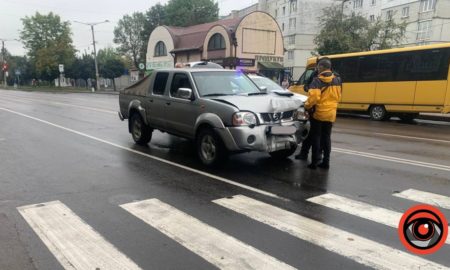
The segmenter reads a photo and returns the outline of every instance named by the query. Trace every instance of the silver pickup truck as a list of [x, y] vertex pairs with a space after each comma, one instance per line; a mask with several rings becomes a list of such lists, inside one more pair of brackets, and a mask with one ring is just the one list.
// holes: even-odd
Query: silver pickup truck
[[163, 132], [194, 140], [199, 157], [205, 165], [216, 165], [230, 153], [237, 153], [251, 151], [260, 151], [269, 153], [273, 158], [286, 158], [294, 153], [298, 145], [308, 133], [307, 116], [304, 110], [302, 101], [293, 97], [291, 93], [282, 91], [266, 93], [265, 89], [261, 89], [243, 73], [237, 71], [218, 69], [169, 69], [158, 70], [137, 83], [121, 91], [119, 98], [120, 108], [119, 116], [121, 120], [128, 119], [129, 131], [137, 144], [146, 144], [150, 142], [153, 130], [157, 129]]

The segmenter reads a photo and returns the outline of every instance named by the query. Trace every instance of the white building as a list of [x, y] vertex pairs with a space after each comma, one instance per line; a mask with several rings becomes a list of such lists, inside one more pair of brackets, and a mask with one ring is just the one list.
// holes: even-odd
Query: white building
[[[344, 6], [346, 13], [354, 12], [362, 15], [371, 20], [375, 20], [378, 16], [383, 20], [388, 20], [392, 19], [399, 23], [405, 22], [407, 26], [404, 41], [400, 44], [403, 46], [410, 46], [435, 43], [450, 42], [450, 0], [352, 0], [346, 2]], [[373, 1], [376, 4], [372, 5]]]
[[340, 4], [335, 0], [259, 0], [259, 10], [267, 12], [275, 18], [280, 26], [284, 37], [284, 46], [285, 50], [284, 61], [284, 66], [291, 71], [293, 79], [297, 80], [305, 69], [307, 58], [311, 57], [316, 47], [313, 40], [320, 30], [320, 19], [322, 16], [322, 10], [334, 4]]

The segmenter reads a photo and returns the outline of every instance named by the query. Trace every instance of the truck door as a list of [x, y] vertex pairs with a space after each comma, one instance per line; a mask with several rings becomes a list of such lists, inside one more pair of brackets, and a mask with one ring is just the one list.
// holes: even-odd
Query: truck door
[[199, 104], [197, 100], [180, 97], [177, 92], [181, 88], [187, 88], [192, 90], [192, 94], [194, 97], [194, 91], [193, 85], [187, 73], [178, 72], [173, 75], [171, 82], [169, 94], [169, 101], [166, 107], [167, 124], [166, 128], [172, 133], [187, 137], [193, 137], [194, 135], [195, 122], [200, 110]]
[[165, 129], [166, 125], [166, 118], [164, 112], [168, 98], [165, 94], [166, 91], [169, 74], [168, 72], [158, 72], [155, 77], [154, 81], [150, 90], [151, 92], [147, 100], [147, 105], [146, 110], [147, 118], [151, 127]]

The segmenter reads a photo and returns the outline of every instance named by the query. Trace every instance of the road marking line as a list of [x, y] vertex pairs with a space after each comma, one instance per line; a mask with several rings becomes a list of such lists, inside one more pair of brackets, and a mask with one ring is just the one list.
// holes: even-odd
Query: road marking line
[[383, 133], [373, 133], [375, 134], [384, 136], [395, 137], [409, 139], [418, 140], [422, 140], [435, 142], [450, 143], [450, 141], [448, 140], [435, 139], [420, 137], [409, 136], [393, 134]]
[[18, 207], [19, 212], [51, 252], [65, 269], [75, 269], [79, 270], [84, 269], [141, 269], [135, 263], [117, 249], [67, 207], [59, 201], [54, 201], [47, 203]]
[[88, 138], [108, 145], [146, 157], [173, 166], [207, 177], [216, 180], [238, 187], [257, 193], [270, 197], [280, 199], [285, 201], [289, 201], [289, 199], [284, 198], [275, 194], [243, 184], [234, 181], [226, 178], [215, 175], [173, 162], [151, 155], [126, 147], [83, 133], [78, 131], [55, 124], [41, 119], [18, 112], [5, 108], [0, 107], [0, 111], [1, 110], [8, 112], [43, 123], [66, 131]]
[[[398, 228], [399, 223], [403, 213], [371, 205], [366, 203], [353, 200], [337, 195], [331, 193], [327, 193], [322, 195], [307, 199], [307, 201], [330, 208], [336, 210], [352, 215], [365, 219], [379, 223], [394, 228]], [[446, 239], [446, 244], [450, 244], [450, 238]], [[450, 225], [449, 228], [450, 231]]]
[[450, 171], [450, 166], [432, 163], [430, 163], [400, 158], [382, 155], [369, 153], [340, 148], [333, 148], [333, 152], [359, 156], [375, 159], [387, 161], [404, 164], [422, 167], [440, 170], [446, 171]]
[[195, 218], [157, 199], [151, 199], [127, 204], [119, 206], [121, 207], [146, 223], [162, 232], [164, 234], [203, 258], [220, 269], [296, 269], [263, 252], [236, 239], [215, 228], [210, 226]]
[[450, 209], [450, 197], [433, 193], [421, 191], [413, 189], [409, 189], [398, 193], [394, 193], [393, 196], [394, 196], [406, 199], [423, 203], [436, 206], [441, 208]]
[[449, 143], [450, 143], [450, 141], [449, 140], [435, 139], [420, 137], [409, 136], [397, 134], [382, 133], [372, 132], [374, 133], [365, 132], [358, 130], [353, 130], [346, 128], [336, 128], [332, 130], [341, 133], [356, 135], [369, 135], [373, 138], [378, 138], [372, 135], [377, 135], [391, 137], [406, 138], [404, 139], [421, 140], [434, 142]]
[[6, 100], [17, 102], [26, 101], [34, 102], [38, 102], [44, 104], [55, 105], [59, 105], [84, 109], [100, 112], [112, 114], [117, 114], [117, 111], [115, 111], [103, 109], [91, 107], [80, 105], [71, 104], [62, 102], [44, 100], [40, 100], [27, 97], [20, 98], [6, 97], [6, 99], [3, 95], [3, 99]]
[[225, 198], [212, 201], [217, 204], [294, 236], [300, 239], [311, 243], [330, 251], [346, 257], [364, 265], [377, 269], [403, 269], [407, 270], [416, 269], [447, 269], [447, 267], [376, 242], [331, 226], [256, 200], [242, 195], [238, 195], [231, 198]]

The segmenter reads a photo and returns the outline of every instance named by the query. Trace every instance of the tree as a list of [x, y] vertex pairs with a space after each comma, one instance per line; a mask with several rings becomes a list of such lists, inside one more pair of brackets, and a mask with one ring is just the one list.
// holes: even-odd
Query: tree
[[218, 5], [219, 4], [212, 0], [170, 0], [166, 6], [166, 17], [165, 24], [173, 26], [180, 26], [184, 27], [199, 24], [210, 22], [218, 20], [219, 9]]
[[114, 30], [114, 42], [119, 45], [119, 50], [121, 53], [129, 55], [131, 57], [136, 68], [138, 67], [140, 62], [145, 61], [145, 54], [147, 42], [149, 40], [145, 40], [144, 34], [146, 22], [145, 14], [138, 12], [136, 12], [131, 15], [125, 15], [118, 23]]
[[79, 79], [86, 81], [90, 78], [95, 78], [95, 75], [94, 60], [93, 56], [89, 54], [84, 54], [80, 57], [78, 57], [73, 61], [72, 65], [67, 67], [65, 71], [66, 76], [70, 78]]
[[[144, 30], [142, 36], [145, 45], [146, 44], [147, 44], [151, 33], [152, 33], [154, 29], [160, 25], [164, 25], [166, 20], [166, 10], [165, 6], [164, 6], [159, 3], [150, 8], [146, 13], [145, 16], [146, 22], [145, 20]], [[142, 54], [144, 55], [146, 54], [147, 46], [145, 46], [144, 45]]]
[[371, 50], [376, 49], [385, 49], [390, 48], [398, 44], [403, 40], [406, 26], [404, 23], [400, 24], [395, 23], [393, 20], [383, 21], [379, 18], [374, 22], [370, 22], [365, 18], [359, 15], [354, 14], [348, 15], [343, 14], [341, 8], [337, 6], [333, 6], [328, 8], [324, 9], [322, 18], [325, 18], [321, 25], [321, 29], [314, 41], [317, 46], [317, 51], [320, 55], [324, 55]]
[[99, 63], [99, 72], [102, 77], [111, 79], [113, 83], [114, 91], [116, 91], [115, 78], [119, 77], [124, 74], [125, 66], [124, 62], [121, 58], [116, 52], [113, 48], [106, 48], [99, 51], [97, 58]]
[[59, 73], [58, 66], [60, 64], [67, 66], [71, 65], [75, 58], [75, 50], [72, 44], [71, 32], [70, 27], [70, 23], [66, 21], [62, 21], [59, 16], [51, 12], [47, 15], [43, 15], [37, 12], [34, 16], [22, 18], [23, 28], [20, 34], [21, 39], [26, 49], [31, 62], [35, 69], [37, 77], [46, 80], [52, 80], [57, 77]]

